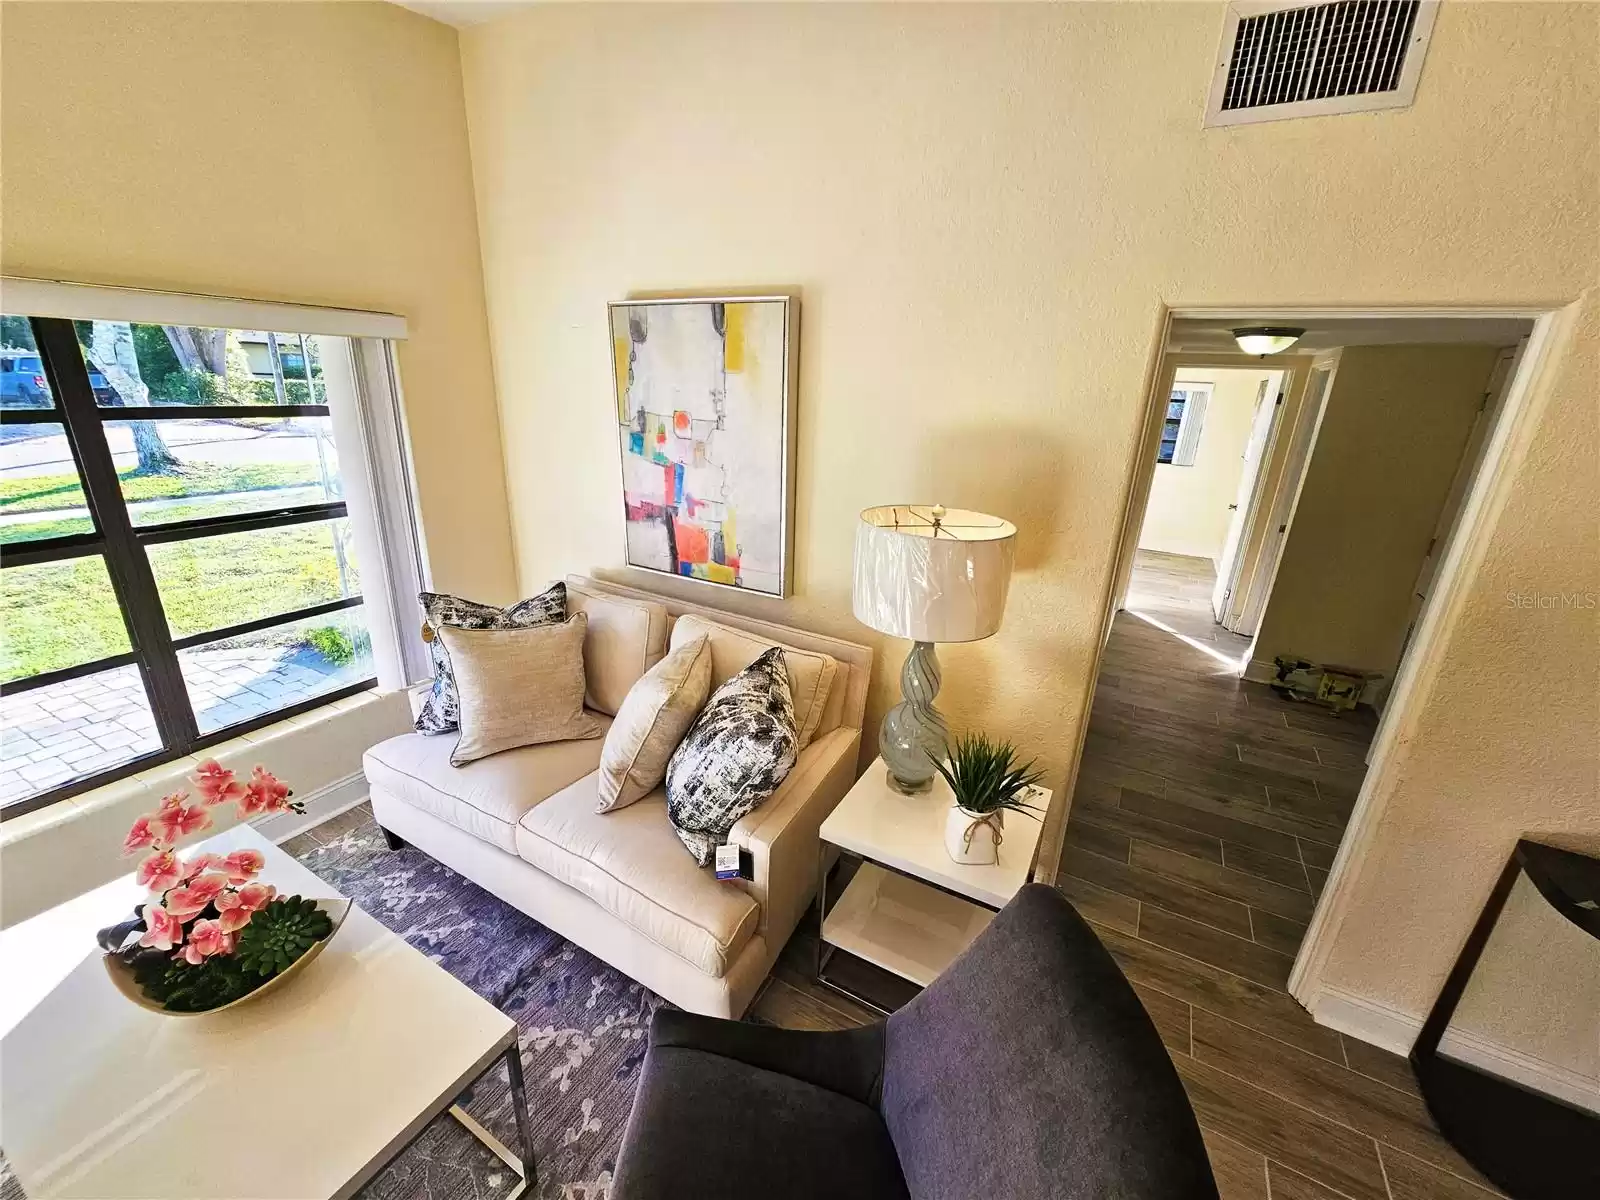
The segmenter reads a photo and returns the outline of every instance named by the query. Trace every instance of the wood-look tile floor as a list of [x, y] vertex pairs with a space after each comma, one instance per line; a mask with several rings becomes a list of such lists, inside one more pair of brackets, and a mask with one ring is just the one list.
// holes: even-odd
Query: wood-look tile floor
[[[1248, 642], [1217, 627], [1210, 616], [1211, 568], [1205, 561], [1140, 553], [1127, 612], [1117, 617], [1092, 714], [1088, 744], [1067, 827], [1061, 888], [1093, 926], [1133, 984], [1170, 1052], [1201, 1123], [1222, 1200], [1485, 1200], [1497, 1193], [1438, 1135], [1404, 1059], [1319, 1026], [1284, 989], [1289, 968], [1355, 798], [1374, 722], [1362, 713], [1343, 717], [1280, 700], [1269, 689], [1234, 677]], [[843, 1028], [873, 1019], [872, 1013], [811, 982], [814, 917], [802, 924], [752, 1010], [753, 1018], [791, 1027]]]

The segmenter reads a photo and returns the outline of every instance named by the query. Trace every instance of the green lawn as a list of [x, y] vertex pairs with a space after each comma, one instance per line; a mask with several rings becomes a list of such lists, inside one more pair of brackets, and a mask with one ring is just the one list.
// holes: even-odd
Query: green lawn
[[[209, 537], [148, 547], [148, 552], [173, 636], [181, 637], [340, 598], [341, 588], [332, 530], [348, 531], [344, 520]], [[0, 680], [11, 680], [127, 651], [130, 644], [101, 558], [93, 556], [0, 571]], [[129, 497], [193, 496], [197, 503], [176, 505], [161, 511], [162, 521], [210, 514], [225, 504], [226, 494], [252, 488], [304, 486], [315, 481], [304, 466], [276, 466], [190, 472], [180, 476], [123, 476]], [[0, 484], [0, 511], [17, 511], [12, 502], [26, 484], [27, 494], [19, 499], [38, 511], [37, 496], [51, 494], [43, 477]], [[38, 531], [72, 522], [43, 522], [25, 527], [31, 538], [76, 530]], [[346, 542], [349, 591], [360, 591], [354, 556]], [[195, 488], [198, 481], [213, 489], [210, 502]], [[17, 527], [3, 530], [9, 542]]]
[[[246, 491], [311, 487], [320, 485], [320, 472], [313, 464], [258, 464], [229, 466], [191, 465], [173, 474], [139, 475], [134, 467], [118, 471], [125, 499], [131, 502], [165, 499], [215, 497], [209, 503], [176, 506], [161, 510], [160, 521], [170, 521], [237, 510], [225, 498], [231, 494]], [[0, 516], [83, 507], [86, 502], [76, 475], [63, 474], [0, 480]], [[0, 526], [0, 543], [8, 544], [89, 531], [93, 528], [87, 517], [67, 517]]]

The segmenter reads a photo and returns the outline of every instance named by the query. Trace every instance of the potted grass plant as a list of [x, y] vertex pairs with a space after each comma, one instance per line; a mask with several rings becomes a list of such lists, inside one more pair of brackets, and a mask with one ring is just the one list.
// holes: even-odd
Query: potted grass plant
[[946, 744], [946, 762], [935, 762], [935, 767], [951, 789], [955, 801], [946, 817], [945, 836], [946, 851], [954, 862], [969, 865], [988, 865], [998, 862], [998, 848], [1003, 839], [1004, 814], [1009, 810], [1038, 820], [1043, 812], [1029, 803], [1043, 773], [1034, 769], [1035, 759], [1018, 765], [1016, 748], [1009, 742], [993, 740], [981, 733], [961, 735], [953, 745]]

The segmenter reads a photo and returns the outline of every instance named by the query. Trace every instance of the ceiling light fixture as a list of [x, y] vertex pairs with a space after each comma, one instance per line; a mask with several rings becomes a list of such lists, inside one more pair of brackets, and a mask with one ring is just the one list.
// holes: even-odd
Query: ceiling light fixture
[[1306, 332], [1303, 328], [1282, 326], [1254, 326], [1232, 329], [1232, 334], [1241, 352], [1250, 355], [1263, 357], [1281, 352], [1293, 346]]

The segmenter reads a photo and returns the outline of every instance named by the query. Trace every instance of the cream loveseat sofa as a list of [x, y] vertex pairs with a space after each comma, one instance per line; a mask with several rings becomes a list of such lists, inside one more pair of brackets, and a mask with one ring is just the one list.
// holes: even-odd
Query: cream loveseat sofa
[[815, 734], [778, 792], [734, 826], [729, 838], [749, 852], [754, 878], [723, 883], [693, 861], [670, 827], [662, 788], [626, 808], [603, 814], [594, 812], [602, 737], [508, 750], [457, 768], [448, 762], [455, 735], [404, 734], [374, 746], [363, 756], [374, 814], [389, 835], [415, 846], [686, 1010], [737, 1018], [749, 1003], [814, 896], [819, 856], [818, 828], [855, 781], [872, 651], [866, 647], [582, 577], [567, 579], [569, 612], [585, 611], [589, 623], [584, 648], [588, 707], [607, 720], [635, 681], [665, 654], [675, 619], [691, 614], [727, 628], [712, 630], [713, 689], [773, 644], [836, 661]]

